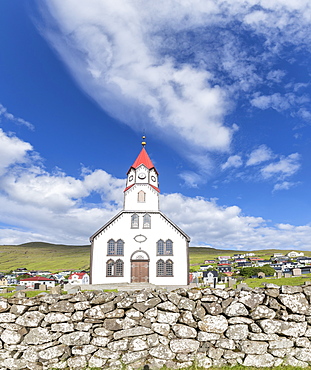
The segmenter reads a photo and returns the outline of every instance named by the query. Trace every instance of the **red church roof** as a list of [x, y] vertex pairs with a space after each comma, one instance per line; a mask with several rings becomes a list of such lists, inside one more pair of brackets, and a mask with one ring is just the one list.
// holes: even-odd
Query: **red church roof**
[[153, 164], [147, 152], [144, 147], [143, 147], [141, 151], [135, 161], [131, 167], [132, 168], [136, 169], [137, 168], [142, 164], [148, 168], [149, 169], [154, 168], [157, 173], [158, 173]]

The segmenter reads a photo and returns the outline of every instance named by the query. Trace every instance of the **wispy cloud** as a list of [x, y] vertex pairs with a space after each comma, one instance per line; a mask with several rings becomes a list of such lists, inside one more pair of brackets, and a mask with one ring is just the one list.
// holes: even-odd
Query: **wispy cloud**
[[269, 149], [266, 145], [262, 145], [252, 151], [249, 155], [249, 158], [246, 163], [246, 166], [250, 166], [257, 165], [265, 161], [267, 161], [273, 157], [273, 154], [270, 148]]
[[275, 184], [273, 190], [274, 191], [283, 190], [287, 190], [293, 187], [298, 185], [298, 183], [286, 181], [283, 181], [283, 182]]
[[19, 125], [23, 125], [32, 130], [34, 130], [34, 125], [27, 121], [21, 118], [16, 117], [11, 113], [8, 112], [7, 108], [0, 104], [0, 119], [3, 118], [10, 121], [14, 122], [14, 123]]
[[233, 155], [228, 158], [226, 162], [221, 165], [222, 170], [225, 170], [229, 168], [238, 168], [242, 166], [243, 164], [243, 163], [242, 159], [240, 155]]
[[293, 153], [286, 157], [282, 157], [279, 161], [272, 163], [269, 164], [261, 169], [261, 173], [264, 178], [268, 179], [275, 176], [279, 179], [284, 179], [295, 174], [299, 169], [301, 165], [300, 160], [300, 155], [297, 153]]
[[[287, 71], [280, 68], [276, 61], [281, 53], [283, 60], [299, 65], [285, 51], [289, 44], [309, 51], [311, 43], [310, 21], [311, 13], [307, 0], [296, 2], [281, 0], [273, 2], [260, 1], [256, 10], [252, 0], [238, 0], [234, 1], [220, 0], [209, 2], [198, 0], [176, 4], [174, 0], [144, 1], [133, 1], [122, 0], [107, 2], [96, 0], [77, 2], [73, 0], [52, 0], [38, 3], [49, 26], [45, 28], [44, 34], [60, 55], [82, 88], [105, 110], [138, 131], [145, 125], [156, 135], [164, 131], [166, 139], [175, 138], [177, 150], [186, 156], [195, 147], [199, 156], [209, 151], [224, 152], [230, 149], [234, 130], [226, 121], [227, 114], [231, 112], [240, 96], [251, 106], [263, 109], [273, 108], [279, 112], [289, 111], [291, 115], [300, 113], [300, 119], [306, 119], [308, 96], [296, 88]], [[278, 90], [280, 81], [285, 84], [290, 82], [284, 92]], [[263, 85], [266, 89], [265, 94], [258, 92]], [[246, 40], [250, 40], [252, 47], [248, 47]]]

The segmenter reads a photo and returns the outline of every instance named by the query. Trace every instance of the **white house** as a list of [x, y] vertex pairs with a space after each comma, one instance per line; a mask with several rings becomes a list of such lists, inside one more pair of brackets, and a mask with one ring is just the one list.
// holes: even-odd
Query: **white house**
[[203, 274], [203, 283], [212, 287], [215, 288], [218, 281], [218, 272], [213, 270], [209, 270], [211, 271], [204, 271]]
[[285, 255], [291, 258], [294, 258], [302, 256], [304, 256], [304, 254], [305, 253], [301, 252], [292, 251], [286, 254], [288, 255]]
[[91, 245], [91, 284], [114, 283], [140, 283], [147, 282], [158, 285], [187, 285], [189, 277], [188, 246], [190, 240], [188, 235], [184, 232], [165, 215], [160, 211], [159, 202], [159, 191], [158, 173], [145, 149], [145, 141], [141, 151], [128, 171], [126, 186], [124, 192], [124, 202], [123, 209], [94, 234], [90, 237]]
[[39, 276], [34, 276], [36, 277], [32, 277], [23, 279], [20, 280], [20, 285], [22, 285], [26, 287], [27, 288], [39, 289], [39, 286], [42, 284], [46, 285], [48, 288], [53, 287], [55, 287], [55, 280]]
[[71, 284], [89, 284], [89, 276], [87, 273], [83, 272], [73, 272], [68, 278], [68, 283]]

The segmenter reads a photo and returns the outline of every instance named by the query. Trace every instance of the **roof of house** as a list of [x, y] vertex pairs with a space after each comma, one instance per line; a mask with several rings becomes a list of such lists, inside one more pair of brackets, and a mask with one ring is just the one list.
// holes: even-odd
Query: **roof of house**
[[78, 275], [79, 278], [83, 278], [84, 274], [85, 275], [87, 274], [84, 272], [76, 272], [72, 273], [69, 277], [69, 279], [72, 278], [73, 275]]
[[35, 276], [35, 277], [26, 278], [19, 280], [22, 281], [54, 281], [54, 279], [51, 279], [39, 276]]
[[153, 169], [158, 173], [149, 156], [147, 152], [144, 147], [141, 150], [141, 151], [131, 167], [130, 168], [128, 172], [129, 172], [131, 168], [137, 169], [135, 168], [137, 168], [142, 164], [148, 168], [149, 169], [155, 168]]

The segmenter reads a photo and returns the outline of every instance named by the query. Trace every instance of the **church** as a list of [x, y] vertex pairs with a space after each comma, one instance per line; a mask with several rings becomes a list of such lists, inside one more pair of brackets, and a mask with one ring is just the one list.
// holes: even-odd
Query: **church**
[[149, 283], [157, 285], [188, 285], [189, 279], [189, 265], [188, 248], [190, 240], [189, 236], [184, 232], [164, 214], [160, 210], [158, 172], [151, 160], [145, 148], [147, 142], [143, 141], [141, 150], [138, 156], [127, 172], [127, 179], [124, 191], [124, 202], [123, 209], [102, 227], [91, 236], [91, 284], [128, 283]]

